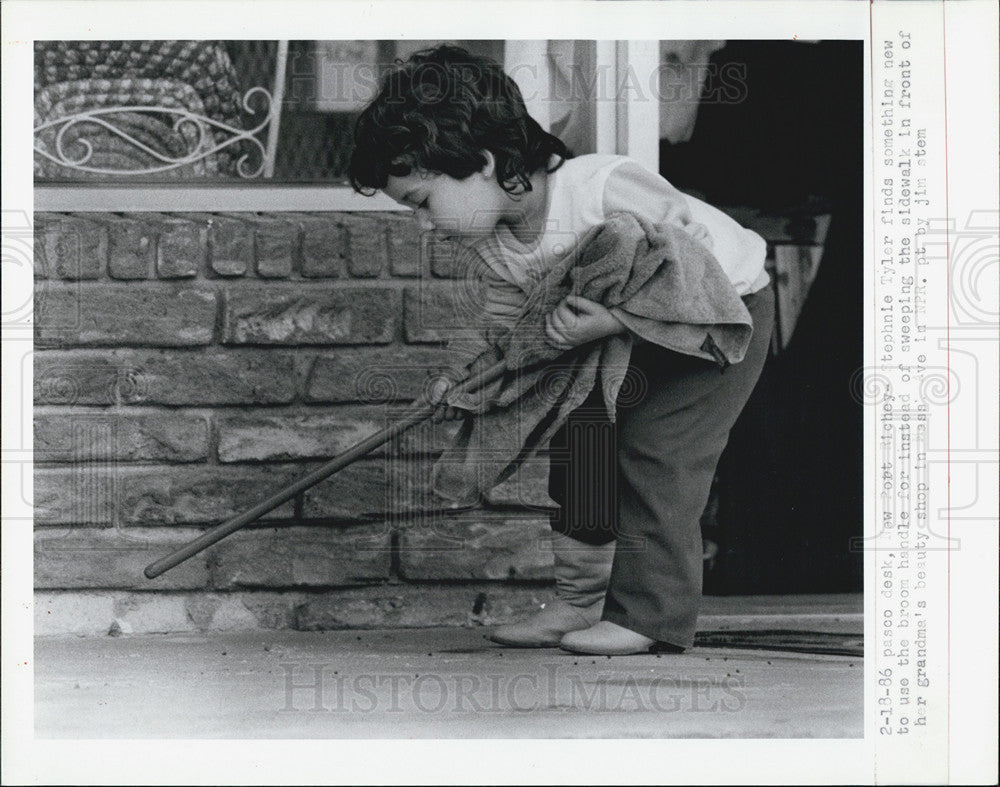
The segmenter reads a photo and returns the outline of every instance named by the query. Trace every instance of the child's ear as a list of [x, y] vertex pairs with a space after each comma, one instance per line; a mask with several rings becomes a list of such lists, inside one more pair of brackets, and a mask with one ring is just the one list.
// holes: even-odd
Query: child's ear
[[491, 178], [494, 176], [496, 164], [495, 158], [491, 151], [483, 149], [485, 150], [480, 151], [482, 156], [486, 160], [486, 164], [481, 168], [480, 173], [487, 178]]

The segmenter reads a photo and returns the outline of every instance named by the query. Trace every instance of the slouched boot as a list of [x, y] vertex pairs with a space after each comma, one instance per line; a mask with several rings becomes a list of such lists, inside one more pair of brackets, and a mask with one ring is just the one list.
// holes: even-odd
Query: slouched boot
[[615, 547], [614, 542], [597, 546], [588, 544], [553, 531], [554, 574], [556, 581], [556, 596], [536, 613], [521, 621], [495, 628], [488, 637], [492, 642], [515, 647], [557, 647], [565, 633], [589, 628], [600, 620]]

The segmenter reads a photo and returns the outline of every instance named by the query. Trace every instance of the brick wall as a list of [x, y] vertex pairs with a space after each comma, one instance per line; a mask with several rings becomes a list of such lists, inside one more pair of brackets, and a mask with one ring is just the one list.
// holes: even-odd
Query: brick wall
[[418, 395], [428, 370], [446, 362], [443, 341], [461, 331], [464, 310], [473, 309], [450, 247], [427, 248], [407, 214], [39, 214], [35, 216], [34, 488], [37, 631], [90, 633], [260, 627], [316, 628], [433, 625], [506, 620], [545, 599], [549, 592], [552, 559], [542, 537], [547, 531], [546, 467], [538, 461], [496, 490], [484, 507], [459, 513], [437, 510], [429, 491], [429, 467], [455, 424], [425, 424], [281, 506], [264, 519], [151, 582], [142, 575], [144, 565], [253, 504], [395, 419], [400, 408]]
[[[520, 615], [550, 597], [552, 556], [547, 544], [546, 460], [542, 457], [497, 489], [482, 508], [459, 512], [437, 510], [429, 490], [429, 467], [456, 424], [425, 424], [283, 505], [260, 521], [151, 582], [142, 575], [143, 566], [272, 493], [390, 422], [419, 393], [427, 371], [447, 361], [443, 344], [473, 318], [477, 301], [449, 246], [427, 247], [408, 213], [156, 214], [37, 214], [35, 218], [34, 472], [36, 631], [90, 634], [264, 627], [310, 629], [491, 623]], [[803, 221], [732, 208], [731, 215], [766, 238], [780, 307], [775, 352], [787, 342], [821, 254], [829, 217]], [[702, 524], [712, 538], [714, 496]]]

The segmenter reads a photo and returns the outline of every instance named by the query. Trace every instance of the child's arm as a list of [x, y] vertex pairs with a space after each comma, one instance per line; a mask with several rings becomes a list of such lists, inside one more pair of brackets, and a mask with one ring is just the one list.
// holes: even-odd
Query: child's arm
[[[430, 399], [434, 404], [440, 402], [452, 386], [467, 377], [474, 361], [483, 353], [493, 347], [486, 338], [489, 328], [514, 326], [528, 297], [517, 285], [503, 279], [480, 258], [476, 260], [466, 256], [464, 268], [470, 273], [471, 280], [455, 280], [455, 305], [467, 314], [471, 312], [475, 315], [466, 325], [461, 326], [461, 333], [450, 338], [446, 344], [448, 359], [446, 364], [431, 374]], [[454, 419], [465, 416], [466, 412], [443, 405], [435, 415], [435, 421]], [[481, 254], [474, 245], [465, 248], [464, 253], [468, 255]], [[481, 298], [474, 296], [470, 289], [480, 289]]]
[[653, 224], [670, 223], [683, 229], [712, 251], [714, 245], [713, 238], [704, 224], [695, 221], [688, 198], [664, 178], [633, 161], [627, 161], [610, 172], [605, 185], [603, 200], [604, 216], [617, 212], [627, 212], [642, 216]]
[[[467, 324], [461, 326], [461, 334], [452, 337], [446, 344], [451, 359], [448, 368], [464, 371], [480, 355], [491, 346], [486, 337], [490, 329], [512, 327], [519, 317], [527, 300], [527, 296], [517, 285], [502, 278], [484, 262], [481, 255], [478, 260], [471, 256], [466, 258], [464, 269], [469, 272], [469, 279], [454, 281], [454, 303], [468, 319]], [[465, 249], [466, 255], [479, 255], [478, 249], [473, 245]]]
[[702, 201], [682, 193], [659, 174], [651, 172], [635, 161], [626, 160], [608, 174], [603, 195], [604, 216], [617, 212], [629, 212], [640, 216], [655, 224], [670, 223], [681, 228], [698, 241], [715, 257], [740, 296], [757, 290], [768, 283], [768, 277], [764, 270], [767, 243], [758, 234], [746, 228], [718, 209]]

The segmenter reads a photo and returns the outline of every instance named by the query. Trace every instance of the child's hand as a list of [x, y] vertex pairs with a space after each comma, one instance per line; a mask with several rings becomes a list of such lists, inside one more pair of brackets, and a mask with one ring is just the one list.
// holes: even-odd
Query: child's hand
[[561, 349], [569, 349], [603, 337], [624, 331], [626, 326], [601, 304], [578, 296], [569, 295], [545, 318], [546, 332], [550, 342]]
[[442, 403], [447, 393], [458, 382], [444, 373], [438, 373], [430, 380], [428, 399], [432, 404], [439, 405], [432, 416], [432, 421], [437, 424], [444, 420], [457, 420], [468, 415], [467, 411], [447, 405]]

